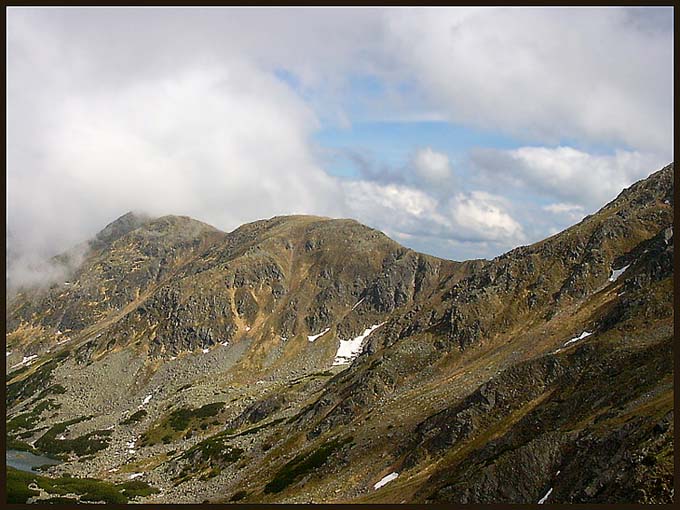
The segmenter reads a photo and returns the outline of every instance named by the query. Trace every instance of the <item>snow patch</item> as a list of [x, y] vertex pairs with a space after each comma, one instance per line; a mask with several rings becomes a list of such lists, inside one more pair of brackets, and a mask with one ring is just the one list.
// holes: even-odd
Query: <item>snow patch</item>
[[374, 485], [374, 490], [376, 490], [380, 488], [390, 482], [398, 478], [399, 474], [397, 472], [393, 472], [384, 477], [378, 482]]
[[353, 310], [357, 308], [364, 300], [366, 298], [361, 298], [352, 308], [351, 310]]
[[365, 329], [363, 333], [355, 338], [350, 340], [340, 340], [340, 344], [334, 361], [333, 366], [350, 364], [359, 354], [361, 351], [364, 340], [376, 329], [385, 324], [384, 323], [377, 324]]
[[317, 339], [325, 334], [329, 331], [330, 331], [330, 328], [327, 328], [323, 330], [323, 331], [316, 335], [310, 335], [308, 336], [308, 340], [309, 342], [313, 342]]
[[11, 355], [11, 351], [6, 351], [6, 357], [9, 357]]
[[538, 502], [538, 504], [543, 504], [545, 503], [552, 492], [553, 490], [552, 486], [548, 491]]
[[32, 355], [28, 356], [24, 356], [21, 362], [17, 363], [9, 369], [12, 369], [25, 365], [27, 366], [31, 364], [38, 356], [39, 355]]
[[612, 269], [612, 273], [608, 280], [611, 282], [615, 282], [630, 266], [630, 264], [627, 265], [617, 270]]
[[229, 343], [228, 341], [223, 341], [225, 342], [221, 342], [221, 345], [226, 347], [230, 344]]
[[152, 395], [150, 394], [143, 399], [142, 405], [145, 405], [149, 403], [152, 398]]
[[209, 352], [209, 349], [207, 348], [203, 348], [202, 351], [204, 354]]
[[566, 342], [565, 342], [563, 346], [566, 346], [570, 344], [583, 339], [593, 334], [591, 333], [593, 332], [584, 331], [580, 336], [572, 338]]
[[251, 328], [250, 326], [246, 326], [245, 329], [246, 332], [248, 332], [252, 329]]
[[132, 473], [134, 474], [130, 474], [128, 478], [130, 479], [134, 479], [140, 477], [144, 475], [144, 473]]

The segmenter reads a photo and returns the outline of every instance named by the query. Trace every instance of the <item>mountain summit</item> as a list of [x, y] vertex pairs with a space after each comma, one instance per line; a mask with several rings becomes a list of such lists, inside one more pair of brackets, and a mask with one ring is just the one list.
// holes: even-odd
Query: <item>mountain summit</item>
[[[673, 228], [673, 164], [624, 190], [615, 200], [571, 228], [533, 245], [520, 247], [494, 259], [454, 262], [418, 253], [353, 220], [288, 215], [254, 222], [227, 233], [188, 217], [151, 218], [129, 212], [103, 229], [87, 246], [84, 259], [69, 280], [46, 289], [24, 289], [7, 304], [7, 426], [9, 446], [60, 458], [37, 482], [44, 492], [28, 489], [29, 479], [10, 471], [22, 501], [56, 496], [67, 475], [95, 478], [123, 499], [140, 502], [362, 502], [663, 503], [672, 501], [673, 473]], [[72, 488], [76, 500], [99, 500]], [[145, 488], [138, 494], [129, 488], [130, 478]]]

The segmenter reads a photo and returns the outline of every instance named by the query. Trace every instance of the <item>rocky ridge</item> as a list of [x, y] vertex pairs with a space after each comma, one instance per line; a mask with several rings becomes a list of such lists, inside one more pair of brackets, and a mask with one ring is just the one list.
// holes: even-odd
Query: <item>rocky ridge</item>
[[[138, 497], [143, 502], [457, 502], [668, 502], [672, 500], [672, 381], [673, 165], [628, 188], [602, 210], [559, 234], [488, 261], [451, 262], [415, 252], [354, 221], [303, 216], [279, 217], [247, 224], [228, 234], [185, 217], [148, 218], [129, 213], [105, 228], [89, 245], [83, 263], [67, 281], [48, 289], [24, 289], [7, 304], [8, 434], [13, 444], [35, 448], [52, 428], [64, 429], [58, 454], [68, 462], [48, 468], [47, 473], [85, 475], [119, 483], [136, 474], [162, 492]], [[351, 365], [333, 364], [340, 341], [357, 337], [373, 327]], [[378, 483], [391, 473], [399, 473], [383, 485]]]

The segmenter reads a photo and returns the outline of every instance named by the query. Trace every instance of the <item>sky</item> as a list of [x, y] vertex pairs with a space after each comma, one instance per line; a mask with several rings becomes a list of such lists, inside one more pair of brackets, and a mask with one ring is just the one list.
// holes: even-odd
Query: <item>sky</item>
[[41, 261], [87, 239], [127, 211], [187, 215], [229, 231], [246, 222], [290, 213], [352, 218], [380, 230], [407, 247], [449, 259], [490, 258], [561, 231], [615, 198], [622, 189], [673, 161], [673, 8], [339, 8], [87, 8], [8, 8], [7, 13], [7, 267], [9, 283], [46, 278]]

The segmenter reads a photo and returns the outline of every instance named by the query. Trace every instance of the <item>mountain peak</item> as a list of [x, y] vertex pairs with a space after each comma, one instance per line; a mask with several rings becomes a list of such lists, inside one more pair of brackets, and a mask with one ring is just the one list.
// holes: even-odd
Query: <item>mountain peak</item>
[[95, 248], [100, 248], [110, 244], [121, 237], [150, 221], [152, 218], [148, 215], [144, 213], [129, 211], [104, 227], [95, 237], [91, 244]]

